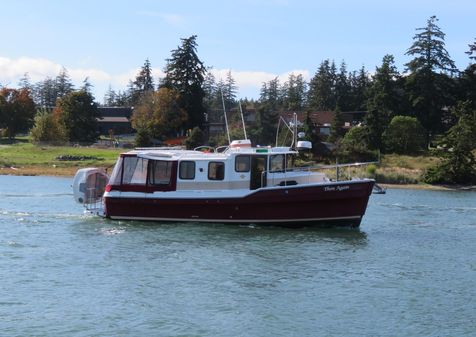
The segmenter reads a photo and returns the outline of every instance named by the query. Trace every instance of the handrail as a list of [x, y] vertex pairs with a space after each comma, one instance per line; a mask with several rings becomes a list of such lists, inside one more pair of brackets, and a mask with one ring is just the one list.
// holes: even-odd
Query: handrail
[[[344, 167], [354, 167], [372, 164], [378, 164], [378, 161], [374, 161], [372, 162], [368, 162], [348, 163], [344, 164], [324, 165], [319, 165], [300, 167], [294, 167], [286, 169], [287, 170], [277, 171], [263, 170], [261, 173], [261, 187], [263, 187], [265, 174], [274, 173], [284, 173], [284, 182], [287, 187], [287, 172], [308, 172], [308, 183], [310, 183], [311, 176], [311, 172], [315, 171], [319, 169], [336, 169]], [[273, 175], [272, 179], [273, 179], [272, 183], [274, 186], [274, 181], [275, 177]], [[269, 180], [269, 174], [267, 178]]]
[[228, 145], [223, 145], [225, 146], [220, 146], [216, 148], [215, 147], [215, 152], [218, 153], [222, 153], [227, 151], [229, 147]]
[[215, 148], [214, 148], [211, 146], [205, 145], [204, 145], [194, 148], [194, 151], [199, 151], [204, 152], [202, 151], [201, 150], [201, 149], [205, 149], [205, 150], [207, 149], [212, 151], [215, 152]]

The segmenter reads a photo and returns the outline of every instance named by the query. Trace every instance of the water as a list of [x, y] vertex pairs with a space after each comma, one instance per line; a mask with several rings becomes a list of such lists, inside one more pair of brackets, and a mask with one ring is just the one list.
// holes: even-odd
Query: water
[[407, 190], [389, 190], [386, 195], [372, 195], [361, 229], [292, 229], [190, 224], [168, 224], [108, 221], [84, 215], [80, 206], [74, 204], [70, 187], [71, 179], [36, 177], [16, 177], [0, 176], [0, 336], [357, 336], [476, 336], [476, 192], [442, 192]]

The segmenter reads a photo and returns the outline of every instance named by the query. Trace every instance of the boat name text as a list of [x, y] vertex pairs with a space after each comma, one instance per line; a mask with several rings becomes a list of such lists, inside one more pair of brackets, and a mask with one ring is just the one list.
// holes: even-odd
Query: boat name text
[[344, 185], [342, 186], [326, 186], [324, 189], [325, 192], [332, 191], [341, 191], [348, 190], [350, 188], [349, 185]]

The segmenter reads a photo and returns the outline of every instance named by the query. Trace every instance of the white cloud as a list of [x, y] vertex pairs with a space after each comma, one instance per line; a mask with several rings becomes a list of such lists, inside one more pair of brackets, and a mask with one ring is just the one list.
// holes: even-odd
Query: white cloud
[[[35, 82], [43, 80], [47, 77], [56, 77], [61, 70], [63, 66], [50, 60], [39, 58], [37, 59], [33, 58], [23, 57], [16, 59], [12, 59], [4, 57], [0, 57], [0, 83], [9, 84], [14, 87], [16, 83], [26, 72], [34, 83]], [[90, 81], [110, 81], [112, 76], [104, 71], [96, 69], [71, 68], [67, 68], [68, 73], [73, 81], [73, 82], [78, 83], [82, 82], [88, 76]]]
[[[63, 66], [50, 60], [39, 58], [33, 58], [23, 57], [15, 59], [0, 56], [0, 85], [15, 87], [24, 74], [28, 73], [32, 82], [37, 82], [43, 80], [47, 77], [56, 77]], [[308, 70], [297, 69], [280, 74], [276, 73], [257, 71], [244, 71], [229, 69], [210, 69], [218, 82], [221, 79], [225, 80], [228, 72], [230, 71], [239, 89], [239, 97], [257, 98], [262, 84], [278, 77], [280, 83], [284, 83], [292, 73], [296, 75], [301, 74], [307, 82], [310, 78], [310, 74]], [[100, 69], [90, 68], [72, 68], [66, 66], [67, 71], [76, 87], [80, 87], [86, 76], [93, 85], [93, 89], [98, 100], [101, 100], [110, 84], [114, 90], [126, 90], [129, 81], [134, 79], [140, 70], [140, 68], [134, 68], [124, 72], [113, 74]], [[154, 81], [164, 77], [163, 71], [159, 68], [152, 68], [152, 72]]]
[[212, 74], [213, 74], [218, 82], [221, 79], [225, 80], [228, 73], [230, 70], [232, 76], [236, 83], [241, 93], [248, 93], [255, 92], [255, 98], [259, 94], [259, 90], [264, 82], [270, 81], [278, 77], [281, 84], [287, 81], [290, 74], [299, 75], [300, 73], [307, 82], [310, 78], [310, 74], [308, 70], [294, 70], [279, 74], [275, 73], [264, 72], [256, 71], [238, 71], [230, 69], [211, 69]]

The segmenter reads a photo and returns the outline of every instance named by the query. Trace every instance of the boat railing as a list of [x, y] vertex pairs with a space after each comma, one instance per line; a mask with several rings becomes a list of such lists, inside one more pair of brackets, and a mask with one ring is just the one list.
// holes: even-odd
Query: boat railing
[[87, 189], [86, 199], [83, 204], [83, 205], [87, 211], [96, 214], [98, 214], [103, 211], [103, 196], [97, 194], [97, 188], [95, 187], [91, 187]]
[[261, 186], [265, 186], [265, 179], [268, 179], [269, 185], [274, 186], [281, 184], [283, 184], [283, 186], [294, 185], [297, 183], [292, 180], [287, 180], [297, 177], [296, 172], [305, 173], [299, 176], [307, 178], [307, 183], [311, 183], [311, 178], [313, 173], [318, 172], [325, 170], [335, 170], [336, 174], [335, 181], [340, 181], [342, 176], [341, 173], [341, 169], [346, 168], [358, 167], [373, 164], [378, 164], [378, 161], [374, 161], [372, 162], [361, 162], [341, 164], [325, 165], [318, 165], [297, 167], [293, 167], [289, 169], [285, 170], [272, 170], [274, 171], [268, 170], [262, 171], [261, 176]]

